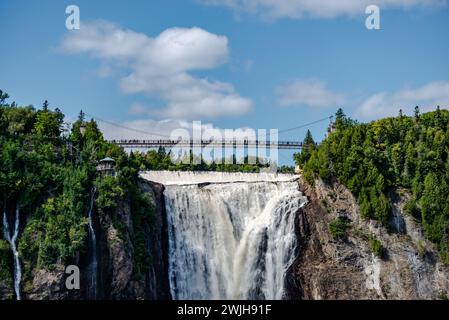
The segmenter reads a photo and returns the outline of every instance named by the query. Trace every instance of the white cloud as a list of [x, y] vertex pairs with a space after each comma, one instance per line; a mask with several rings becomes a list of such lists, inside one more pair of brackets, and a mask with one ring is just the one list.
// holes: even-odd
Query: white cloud
[[318, 107], [322, 108], [327, 107], [336, 107], [344, 103], [344, 97], [342, 94], [330, 91], [324, 82], [317, 80], [296, 80], [288, 84], [277, 88], [276, 91], [279, 97], [279, 103], [284, 106], [289, 106], [293, 105], [314, 107]]
[[240, 96], [235, 90], [231, 84], [199, 78], [191, 75], [190, 71], [216, 68], [227, 61], [229, 51], [228, 46], [228, 39], [224, 36], [216, 35], [199, 28], [169, 28], [153, 38], [141, 33], [130, 30], [123, 29], [111, 23], [102, 21], [91, 23], [84, 23], [80, 30], [68, 32], [62, 43], [62, 49], [67, 53], [86, 53], [98, 58], [103, 62], [129, 71], [128, 75], [121, 79], [121, 88], [126, 93], [144, 93], [151, 97], [159, 99], [166, 103], [166, 108], [159, 111], [159, 115], [164, 117], [192, 119], [206, 117], [237, 116], [248, 112], [252, 106], [251, 100]]
[[373, 2], [372, 0], [325, 0], [321, 1], [313, 0], [200, 0], [201, 3], [209, 5], [222, 6], [232, 9], [236, 14], [245, 13], [254, 14], [263, 18], [271, 20], [285, 17], [296, 19], [306, 17], [333, 18], [339, 16], [344, 16], [363, 15], [366, 7], [369, 5], [375, 4], [383, 8], [396, 8], [427, 7], [439, 7], [446, 4], [446, 0], [377, 0]]
[[[175, 130], [183, 129], [193, 137], [193, 127], [195, 123], [183, 120], [164, 120], [145, 119], [139, 120], [126, 121], [118, 123], [112, 122], [98, 121], [99, 127], [103, 133], [105, 139], [109, 140], [132, 139], [168, 139]], [[237, 138], [252, 137], [256, 137], [257, 131], [251, 128], [243, 127], [234, 130], [232, 135]], [[201, 123], [201, 127], [196, 127], [201, 129], [201, 134], [205, 134], [206, 130], [210, 133], [216, 132], [223, 137], [225, 136], [225, 129], [216, 127], [211, 123]]]
[[133, 103], [130, 107], [129, 109], [129, 113], [133, 115], [144, 115], [149, 113], [149, 111], [147, 107], [144, 104], [140, 103]]
[[180, 120], [162, 120], [144, 119], [142, 120], [137, 120], [121, 122], [120, 123], [99, 121], [98, 122], [99, 127], [103, 133], [105, 138], [109, 140], [130, 139], [161, 139], [168, 138], [173, 130], [180, 128], [188, 128], [190, 123]]
[[399, 110], [402, 109], [405, 114], [411, 115], [415, 106], [418, 105], [422, 112], [430, 111], [435, 109], [438, 104], [443, 108], [449, 107], [449, 82], [445, 81], [433, 81], [418, 88], [401, 90], [393, 93], [389, 93], [383, 92], [375, 94], [365, 100], [356, 110], [355, 114], [356, 116], [365, 120], [370, 120], [378, 118], [397, 115]]
[[106, 65], [101, 65], [96, 71], [96, 75], [100, 78], [107, 78], [113, 75], [113, 70], [110, 66]]

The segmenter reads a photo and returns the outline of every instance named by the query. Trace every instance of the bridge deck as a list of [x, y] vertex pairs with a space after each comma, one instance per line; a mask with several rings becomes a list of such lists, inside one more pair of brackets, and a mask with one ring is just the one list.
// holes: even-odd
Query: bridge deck
[[275, 142], [269, 141], [247, 140], [225, 140], [219, 141], [211, 140], [110, 140], [109, 142], [116, 144], [124, 148], [153, 148], [164, 147], [171, 148], [175, 147], [192, 148], [204, 147], [237, 148], [244, 148], [248, 147], [257, 148], [259, 147], [285, 149], [302, 149], [302, 142], [292, 141], [281, 141]]

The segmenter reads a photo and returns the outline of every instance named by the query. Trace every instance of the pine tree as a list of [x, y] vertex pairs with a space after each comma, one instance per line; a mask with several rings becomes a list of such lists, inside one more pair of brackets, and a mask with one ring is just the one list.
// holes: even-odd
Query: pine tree
[[1, 89], [0, 91], [0, 106], [4, 106], [6, 105], [5, 102], [9, 97], [9, 96], [5, 91], [4, 93]]
[[85, 113], [81, 110], [80, 110], [78, 118], [78, 122], [79, 121], [82, 123], [84, 123], [85, 119]]
[[414, 110], [414, 115], [416, 120], [419, 120], [420, 116], [420, 110], [419, 106], [416, 106]]
[[335, 122], [337, 130], [342, 130], [345, 128], [346, 120], [346, 116], [342, 108], [339, 108], [336, 113], [336, 120]]
[[306, 136], [305, 137], [303, 141], [303, 145], [301, 153], [296, 155], [295, 157], [299, 164], [305, 164], [309, 159], [313, 150], [314, 150], [316, 145], [310, 130], [307, 130]]
[[441, 127], [442, 125], [442, 119], [440, 107], [438, 104], [436, 111], [435, 118], [435, 124], [437, 127]]
[[305, 146], [308, 146], [315, 145], [315, 142], [311, 133], [310, 130], [307, 130], [305, 138], [303, 142], [304, 147]]

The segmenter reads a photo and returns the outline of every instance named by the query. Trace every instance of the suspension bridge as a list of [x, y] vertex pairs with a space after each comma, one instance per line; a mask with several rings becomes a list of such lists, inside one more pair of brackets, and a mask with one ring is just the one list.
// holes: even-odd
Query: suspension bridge
[[[163, 134], [145, 131], [120, 124], [101, 119], [93, 115], [85, 114], [96, 120], [117, 128], [128, 130], [140, 135], [144, 134], [149, 136], [158, 137], [158, 139], [118, 139], [108, 140], [108, 142], [113, 143], [125, 149], [147, 149], [163, 147], [166, 148], [217, 148], [232, 148], [234, 149], [241, 148], [245, 149], [250, 148], [268, 148], [298, 150], [303, 148], [303, 143], [299, 141], [273, 141], [247, 137], [241, 138], [236, 137], [231, 139], [214, 139], [210, 140], [206, 139], [173, 139], [168, 136]], [[281, 134], [308, 127], [327, 120], [332, 124], [332, 115], [312, 122], [286, 129], [278, 130], [278, 134]]]
[[296, 141], [272, 141], [246, 140], [239, 140], [235, 139], [231, 140], [172, 140], [168, 139], [168, 140], [163, 139], [161, 140], [109, 140], [109, 142], [116, 144], [121, 147], [126, 148], [156, 148], [160, 147], [171, 148], [177, 147], [188, 148], [202, 148], [206, 147], [213, 148], [266, 148], [289, 149], [302, 149], [302, 142]]

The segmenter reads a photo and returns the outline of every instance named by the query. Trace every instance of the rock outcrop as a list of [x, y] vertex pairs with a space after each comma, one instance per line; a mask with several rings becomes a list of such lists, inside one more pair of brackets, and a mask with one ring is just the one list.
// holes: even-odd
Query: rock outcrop
[[[404, 202], [409, 196], [404, 190], [391, 194], [393, 211], [389, 227], [382, 226], [380, 223], [363, 219], [359, 212], [359, 206], [351, 193], [342, 185], [336, 182], [328, 186], [321, 181], [317, 181], [313, 188], [301, 181], [301, 189], [308, 197], [310, 201], [299, 214], [298, 225], [299, 246], [297, 259], [289, 272], [288, 283], [288, 298], [309, 299], [438, 299], [447, 298], [449, 291], [449, 269], [441, 263], [433, 244], [426, 240], [418, 223], [411, 217], [403, 213]], [[330, 222], [337, 218], [342, 218], [349, 222], [347, 236], [341, 240], [333, 239], [328, 228]], [[373, 254], [369, 238], [376, 238], [382, 245], [381, 257]]]
[[153, 300], [167, 300], [171, 299], [171, 296], [168, 277], [168, 241], [167, 220], [165, 208], [165, 203], [163, 193], [165, 187], [161, 184], [149, 182], [144, 182], [142, 185], [143, 190], [150, 193], [155, 202], [155, 225], [149, 241], [149, 249], [152, 254], [152, 265], [147, 276], [147, 298]]
[[[68, 290], [65, 283], [67, 276], [65, 272], [67, 265], [56, 265], [51, 270], [43, 269], [32, 269], [31, 278], [22, 283], [23, 298], [35, 300], [57, 300], [68, 299], [72, 300], [85, 299], [106, 299], [111, 300], [125, 299], [129, 300], [150, 299], [170, 299], [170, 292], [168, 280], [167, 252], [168, 242], [163, 191], [163, 185], [143, 181], [140, 186], [144, 191], [150, 194], [155, 206], [155, 219], [153, 228], [145, 228], [145, 238], [148, 250], [151, 254], [152, 262], [150, 269], [141, 279], [136, 279], [133, 275], [133, 261], [132, 239], [133, 229], [130, 203], [125, 201], [118, 204], [118, 209], [114, 216], [108, 213], [99, 213], [94, 208], [93, 223], [97, 239], [98, 272], [97, 281], [98, 286], [94, 296], [91, 295], [94, 290], [90, 287], [92, 272], [88, 267], [90, 251], [81, 254], [71, 263], [79, 266], [81, 275], [81, 290]], [[9, 287], [0, 283], [0, 298], [9, 299], [13, 298], [13, 290]]]
[[[449, 296], [449, 269], [441, 263], [433, 244], [426, 240], [419, 224], [410, 216], [404, 214], [403, 205], [410, 196], [405, 190], [398, 190], [390, 195], [393, 205], [391, 218], [388, 228], [377, 222], [363, 219], [360, 214], [358, 205], [352, 194], [342, 185], [336, 182], [329, 185], [317, 180], [313, 188], [300, 180], [300, 189], [310, 200], [300, 211], [296, 220], [298, 241], [297, 256], [286, 277], [286, 299], [441, 299]], [[147, 248], [151, 255], [153, 264], [142, 279], [133, 278], [133, 257], [132, 242], [133, 229], [130, 203], [122, 201], [115, 215], [95, 211], [93, 223], [97, 235], [98, 271], [97, 299], [171, 299], [168, 276], [168, 237], [163, 185], [142, 180], [140, 187], [152, 197], [155, 206], [154, 225], [144, 230]], [[32, 270], [31, 278], [23, 280], [22, 287], [23, 298], [36, 300], [85, 299], [89, 297], [88, 252], [78, 255], [72, 263], [80, 266], [82, 276], [81, 290], [67, 290], [66, 285], [65, 265], [57, 265], [51, 270]], [[339, 240], [334, 239], [329, 230], [329, 223], [337, 218], [341, 218], [348, 222], [347, 236]], [[12, 299], [14, 294], [9, 284], [0, 283], [0, 299]], [[380, 257], [373, 253], [370, 241], [373, 237], [383, 245]]]
[[9, 300], [13, 299], [14, 295], [13, 289], [11, 284], [6, 283], [6, 281], [0, 281], [0, 300]]
[[32, 282], [25, 285], [22, 293], [25, 299], [32, 300], [64, 300], [82, 298], [78, 291], [70, 291], [66, 289], [65, 282], [65, 266], [61, 265], [57, 265], [50, 271], [45, 269], [35, 270], [33, 277]]

